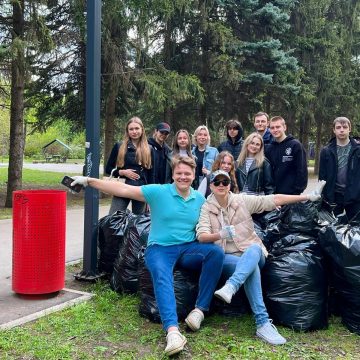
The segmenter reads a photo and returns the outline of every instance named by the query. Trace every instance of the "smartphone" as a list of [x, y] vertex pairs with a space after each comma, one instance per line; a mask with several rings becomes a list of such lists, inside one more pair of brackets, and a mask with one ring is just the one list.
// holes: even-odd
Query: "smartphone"
[[71, 183], [75, 180], [70, 177], [65, 175], [61, 182], [61, 184], [65, 185], [67, 187], [73, 191], [77, 192], [78, 193], [83, 189], [83, 185], [79, 184], [77, 184], [73, 186], [71, 186]]

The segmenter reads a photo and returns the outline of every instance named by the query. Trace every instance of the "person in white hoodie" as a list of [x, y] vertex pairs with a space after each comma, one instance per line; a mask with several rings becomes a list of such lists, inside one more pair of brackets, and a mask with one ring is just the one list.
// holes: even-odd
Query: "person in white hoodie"
[[207, 199], [201, 209], [199, 221], [196, 229], [198, 241], [208, 243], [216, 243], [224, 249], [225, 255], [223, 273], [231, 275], [224, 286], [215, 292], [215, 296], [230, 304], [232, 297], [239, 289], [243, 285], [255, 318], [257, 328], [256, 335], [270, 344], [277, 345], [286, 343], [286, 339], [280, 335], [269, 318], [262, 296], [260, 269], [264, 266], [267, 252], [260, 238], [256, 235], [251, 214], [272, 210], [279, 206], [308, 200], [315, 201], [320, 199], [325, 182], [319, 182], [318, 188], [310, 194], [300, 195], [285, 195], [281, 194], [261, 196], [241, 194], [235, 194], [230, 191], [230, 176], [226, 171], [218, 170], [210, 175], [210, 186], [212, 193]]

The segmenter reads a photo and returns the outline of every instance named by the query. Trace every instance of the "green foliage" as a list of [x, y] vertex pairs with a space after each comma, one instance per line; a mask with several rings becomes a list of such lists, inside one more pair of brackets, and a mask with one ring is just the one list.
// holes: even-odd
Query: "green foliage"
[[48, 127], [46, 131], [41, 133], [37, 132], [31, 132], [27, 136], [25, 148], [25, 156], [30, 157], [35, 157], [39, 159], [43, 159], [42, 147], [54, 140], [58, 139], [67, 145], [71, 148], [70, 157], [77, 159], [85, 157], [85, 150], [84, 146], [85, 142], [85, 137], [84, 132], [73, 132], [71, 125], [68, 121], [64, 120], [59, 120], [53, 125]]
[[204, 100], [204, 93], [199, 80], [196, 76], [190, 75], [182, 76], [173, 71], [165, 71], [161, 74], [144, 74], [138, 78], [144, 89], [144, 99], [146, 106], [153, 111], [163, 111], [167, 106], [172, 107], [182, 102], [190, 100], [196, 100], [197, 103], [202, 103]]
[[[354, 121], [358, 116], [358, 97], [353, 90], [359, 80], [359, 64], [352, 63], [353, 55], [353, 47], [357, 41], [354, 31], [355, 23], [351, 24], [343, 14], [347, 11], [347, 5], [331, 0], [306, 0], [299, 3], [292, 16], [292, 24], [293, 32], [288, 34], [287, 39], [294, 49], [294, 54], [297, 58], [302, 69], [300, 79], [301, 90], [298, 97], [290, 98], [289, 106], [295, 110], [296, 118], [303, 119], [300, 123], [301, 128], [300, 139], [306, 144], [309, 135], [312, 140], [319, 140], [318, 146], [327, 141], [330, 135], [331, 123], [333, 119], [341, 114], [346, 115]], [[351, 4], [352, 11], [357, 11]]]
[[[117, 129], [116, 119], [125, 119], [134, 114], [140, 115], [148, 127], [160, 119], [170, 122], [174, 130], [184, 126], [191, 130], [201, 123], [206, 123], [215, 134], [231, 116], [238, 117], [248, 132], [252, 130], [251, 115], [260, 110], [283, 115], [288, 121], [289, 129], [306, 144], [308, 136], [314, 139], [318, 137], [324, 142], [329, 136], [329, 121], [339, 114], [348, 115], [354, 122], [354, 129], [360, 129], [360, 68], [358, 58], [360, 43], [360, 1], [316, 0], [275, 0], [271, 1], [243, 0], [191, 1], [187, 0], [123, 1], [107, 0], [102, 2], [102, 62], [101, 107], [102, 130], [106, 135], [105, 143], [112, 146]], [[32, 126], [26, 130], [45, 132], [49, 127], [49, 137], [56, 134], [51, 127], [54, 122], [66, 144], [73, 144], [77, 157], [83, 157], [83, 135], [79, 135], [85, 126], [85, 83], [86, 1], [75, 0], [69, 2], [47, 1], [35, 2], [25, 8], [26, 13], [25, 36], [12, 41], [10, 23], [5, 20], [12, 12], [11, 6], [4, 4], [4, 14], [0, 21], [1, 40], [0, 49], [0, 61], [2, 69], [8, 69], [12, 54], [26, 54], [23, 65], [28, 70], [25, 95], [27, 108], [26, 119]], [[26, 155], [34, 154], [48, 138], [40, 139], [40, 134], [27, 138]], [[58, 121], [66, 123], [70, 126], [60, 130]], [[0, 84], [0, 93], [6, 93], [7, 86]]]
[[4, 106], [0, 108], [0, 130], [1, 128], [0, 137], [0, 156], [4, 156], [8, 154], [9, 147], [10, 131], [10, 122], [9, 120], [10, 118], [9, 103], [7, 99], [2, 100], [0, 96], [0, 102], [2, 102], [3, 100]]

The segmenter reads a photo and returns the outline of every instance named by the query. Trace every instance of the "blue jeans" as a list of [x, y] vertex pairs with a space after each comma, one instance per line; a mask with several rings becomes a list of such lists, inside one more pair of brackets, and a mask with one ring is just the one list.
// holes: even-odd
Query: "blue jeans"
[[225, 254], [223, 274], [230, 277], [226, 282], [230, 284], [238, 291], [240, 287], [244, 284], [244, 289], [255, 317], [256, 326], [259, 327], [266, 323], [269, 319], [269, 317], [264, 303], [262, 293], [260, 269], [265, 265], [265, 257], [259, 244], [251, 244], [241, 256], [237, 256], [229, 254]]
[[203, 311], [207, 311], [217, 284], [222, 272], [224, 253], [220, 247], [214, 244], [208, 244], [195, 242], [186, 243], [179, 245], [163, 246], [154, 244], [149, 246], [146, 250], [145, 255], [145, 263], [151, 275], [157, 304], [162, 323], [165, 330], [172, 326], [178, 326], [178, 321], [176, 309], [176, 302], [173, 283], [173, 271], [176, 264], [183, 268], [194, 271], [201, 271], [199, 281], [199, 290], [195, 306]]

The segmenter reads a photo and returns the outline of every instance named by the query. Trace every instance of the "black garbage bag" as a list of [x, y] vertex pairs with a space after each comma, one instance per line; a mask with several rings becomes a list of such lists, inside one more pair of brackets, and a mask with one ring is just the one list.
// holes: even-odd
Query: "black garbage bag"
[[262, 272], [263, 291], [265, 303], [270, 316], [275, 322], [299, 331], [305, 331], [326, 328], [328, 323], [327, 314], [327, 280], [323, 261], [323, 257], [321, 249], [314, 238], [307, 235], [299, 234], [291, 234], [283, 238], [278, 242], [273, 244], [272, 252], [268, 257]]
[[[328, 278], [329, 287], [328, 292], [328, 315], [340, 316], [340, 309], [341, 307], [339, 294], [333, 284], [331, 260], [324, 251], [325, 265], [326, 271]], [[339, 224], [338, 218], [334, 216], [334, 215], [328, 206], [323, 206], [318, 213], [317, 221], [319, 229], [319, 232], [323, 228], [332, 224]]]
[[[240, 316], [244, 314], [248, 314], [252, 312], [251, 311], [249, 303], [246, 295], [243, 286], [242, 286], [237, 293], [233, 296], [230, 305], [214, 296], [210, 308], [210, 312], [215, 312], [225, 316]], [[223, 271], [218, 283], [216, 289], [220, 289], [224, 285], [226, 281], [231, 275]]]
[[280, 240], [282, 236], [288, 234], [282, 230], [281, 225], [281, 221], [283, 214], [280, 210], [276, 209], [270, 212], [265, 212], [260, 214], [256, 214], [256, 219], [254, 219], [255, 229], [256, 234], [259, 236], [267, 250], [271, 249], [272, 244]]
[[336, 291], [341, 305], [339, 309], [344, 325], [351, 331], [360, 335], [360, 226], [342, 225], [333, 224], [320, 231], [319, 236], [320, 243], [326, 253], [330, 259], [331, 275], [332, 284]]
[[282, 234], [289, 234], [298, 233], [311, 234], [315, 237], [317, 237], [318, 230], [318, 222], [317, 224], [318, 213], [321, 203], [317, 202], [306, 201], [288, 205], [282, 206], [281, 209], [282, 214], [281, 221]]
[[276, 224], [278, 225], [281, 221], [281, 219], [283, 215], [281, 211], [277, 209], [274, 210], [269, 212], [265, 212], [258, 214], [253, 214], [253, 217], [256, 222], [260, 225], [262, 229], [266, 229], [267, 228], [271, 225]]
[[129, 210], [124, 211], [118, 211], [110, 215], [105, 216], [99, 220], [98, 229], [99, 227], [98, 238], [98, 272], [103, 273], [110, 277], [113, 271], [114, 262], [118, 255], [120, 249], [123, 243], [124, 234], [128, 224], [133, 215]]
[[262, 229], [258, 222], [254, 222], [254, 226], [255, 232], [259, 237], [268, 251], [270, 250], [273, 244], [281, 239], [282, 235], [280, 227], [280, 221], [277, 223], [273, 223], [268, 225], [267, 229]]
[[317, 223], [320, 228], [322, 228], [331, 224], [334, 224], [338, 222], [338, 220], [334, 215], [332, 212], [330, 212], [324, 208], [322, 208], [318, 211], [317, 218]]
[[[177, 267], [175, 267], [173, 275], [174, 277], [174, 289], [176, 300], [177, 314], [179, 320], [184, 320], [190, 311], [194, 309], [198, 291], [199, 274]], [[139, 265], [139, 291], [140, 297], [139, 314], [153, 322], [160, 323], [160, 316], [155, 298], [154, 291], [150, 274], [146, 267], [144, 260], [143, 252], [141, 253]]]
[[114, 269], [110, 281], [110, 285], [112, 289], [120, 293], [137, 293], [138, 289], [138, 273], [139, 253], [142, 247], [146, 246], [150, 227], [150, 215], [148, 214], [134, 215], [129, 222], [125, 232], [123, 244], [114, 263]]

